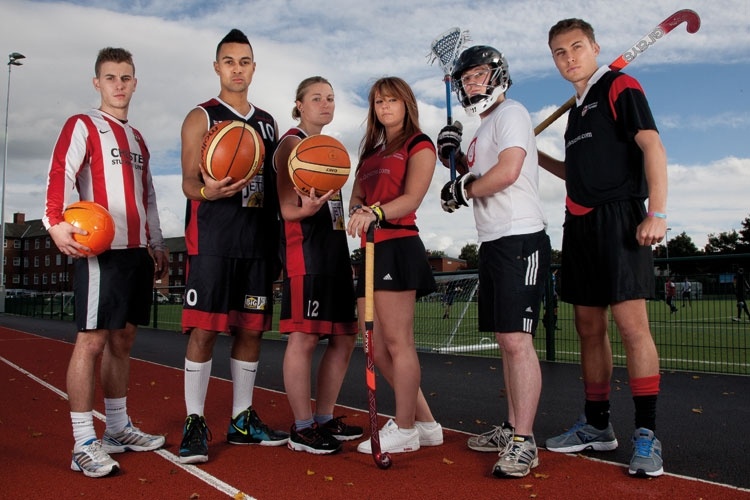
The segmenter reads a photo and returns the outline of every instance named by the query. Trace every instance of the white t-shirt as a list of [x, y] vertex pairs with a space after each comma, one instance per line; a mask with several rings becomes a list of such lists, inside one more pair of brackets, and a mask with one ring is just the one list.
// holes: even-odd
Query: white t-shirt
[[519, 176], [514, 183], [503, 190], [492, 195], [473, 199], [473, 207], [479, 242], [489, 242], [505, 236], [534, 233], [546, 229], [547, 223], [541, 205], [538, 192], [538, 181], [539, 173], [537, 149], [531, 119], [525, 107], [517, 101], [506, 99], [488, 115], [483, 117], [480, 125], [467, 150], [467, 158], [470, 171], [479, 177], [487, 173], [497, 162], [499, 153], [510, 147], [519, 147], [527, 153]]

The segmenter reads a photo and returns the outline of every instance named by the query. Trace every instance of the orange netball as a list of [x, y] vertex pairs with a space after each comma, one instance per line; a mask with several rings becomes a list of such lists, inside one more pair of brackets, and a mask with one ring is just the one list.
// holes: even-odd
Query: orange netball
[[333, 137], [321, 134], [308, 137], [299, 142], [291, 152], [288, 162], [289, 174], [294, 185], [301, 191], [308, 194], [313, 187], [318, 194], [323, 194], [331, 190], [338, 190], [346, 183], [350, 172], [351, 164], [349, 155], [343, 144]]
[[87, 231], [87, 235], [73, 234], [74, 239], [78, 242], [89, 247], [90, 252], [83, 252], [90, 256], [95, 256], [109, 249], [114, 238], [115, 232], [115, 223], [110, 213], [102, 206], [92, 201], [79, 201], [69, 205], [64, 211], [63, 215], [65, 221], [76, 227]]
[[265, 155], [264, 144], [256, 130], [244, 121], [228, 120], [217, 123], [209, 130], [204, 138], [201, 150], [202, 159], [206, 170], [213, 179], [220, 180], [230, 176], [233, 180], [249, 179], [256, 175], [263, 163]]

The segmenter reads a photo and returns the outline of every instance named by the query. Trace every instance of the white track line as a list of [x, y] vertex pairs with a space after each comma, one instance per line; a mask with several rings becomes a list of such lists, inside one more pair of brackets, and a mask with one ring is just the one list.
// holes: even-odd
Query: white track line
[[[222, 481], [214, 476], [193, 465], [185, 464], [180, 463], [177, 456], [163, 449], [153, 451], [158, 455], [219, 491], [235, 499], [256, 500], [255, 498]], [[61, 397], [67, 400], [68, 396], [65, 392], [59, 389], [43, 380], [7, 359], [0, 355], [0, 360]], [[105, 415], [95, 410], [92, 412], [96, 418], [103, 422], [106, 420]]]

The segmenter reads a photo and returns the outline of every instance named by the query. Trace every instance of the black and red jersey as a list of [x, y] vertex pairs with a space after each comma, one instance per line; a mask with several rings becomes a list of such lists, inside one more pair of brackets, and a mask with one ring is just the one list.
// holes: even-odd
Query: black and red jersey
[[644, 168], [643, 154], [633, 137], [641, 130], [656, 130], [655, 122], [643, 91], [637, 80], [620, 72], [606, 71], [589, 89], [582, 102], [570, 110], [565, 137], [566, 188], [569, 200], [584, 207], [592, 207], [616, 201], [648, 198], [648, 192]]
[[[299, 221], [284, 221], [282, 237], [285, 277], [308, 275], [351, 275], [351, 267], [345, 227], [343, 201], [340, 189], [332, 198], [313, 215]], [[288, 131], [280, 138], [279, 143], [290, 137], [306, 138], [307, 134], [301, 129], [294, 127]]]
[[[371, 205], [379, 201], [383, 205], [402, 195], [404, 191], [409, 157], [424, 149], [435, 151], [435, 147], [428, 136], [420, 132], [406, 140], [402, 148], [389, 155], [383, 155], [382, 149], [361, 160], [355, 175], [358, 181], [366, 204]], [[419, 235], [415, 225], [417, 217], [416, 210], [401, 217], [388, 219], [389, 227], [381, 227], [381, 230], [375, 232], [375, 243], [389, 239]], [[360, 243], [365, 247], [365, 233]]]
[[258, 132], [264, 143], [265, 157], [263, 166], [245, 189], [232, 197], [209, 201], [197, 200], [188, 200], [185, 221], [185, 240], [189, 255], [206, 255], [235, 258], [277, 258], [280, 226], [275, 174], [272, 161], [277, 142], [276, 137], [276, 122], [269, 113], [252, 105], [249, 113], [242, 117], [231, 107], [216, 97], [198, 106], [207, 114], [207, 130], [220, 121], [235, 120], [246, 122]]

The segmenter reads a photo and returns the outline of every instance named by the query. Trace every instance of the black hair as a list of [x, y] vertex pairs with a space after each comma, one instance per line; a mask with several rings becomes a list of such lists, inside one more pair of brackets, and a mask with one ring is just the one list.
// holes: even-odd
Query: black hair
[[218, 55], [222, 45], [229, 43], [234, 43], [245, 44], [249, 46], [252, 53], [252, 46], [249, 41], [246, 35], [240, 30], [235, 28], [228, 33], [224, 37], [217, 46], [216, 53], [216, 57], [218, 60]]

